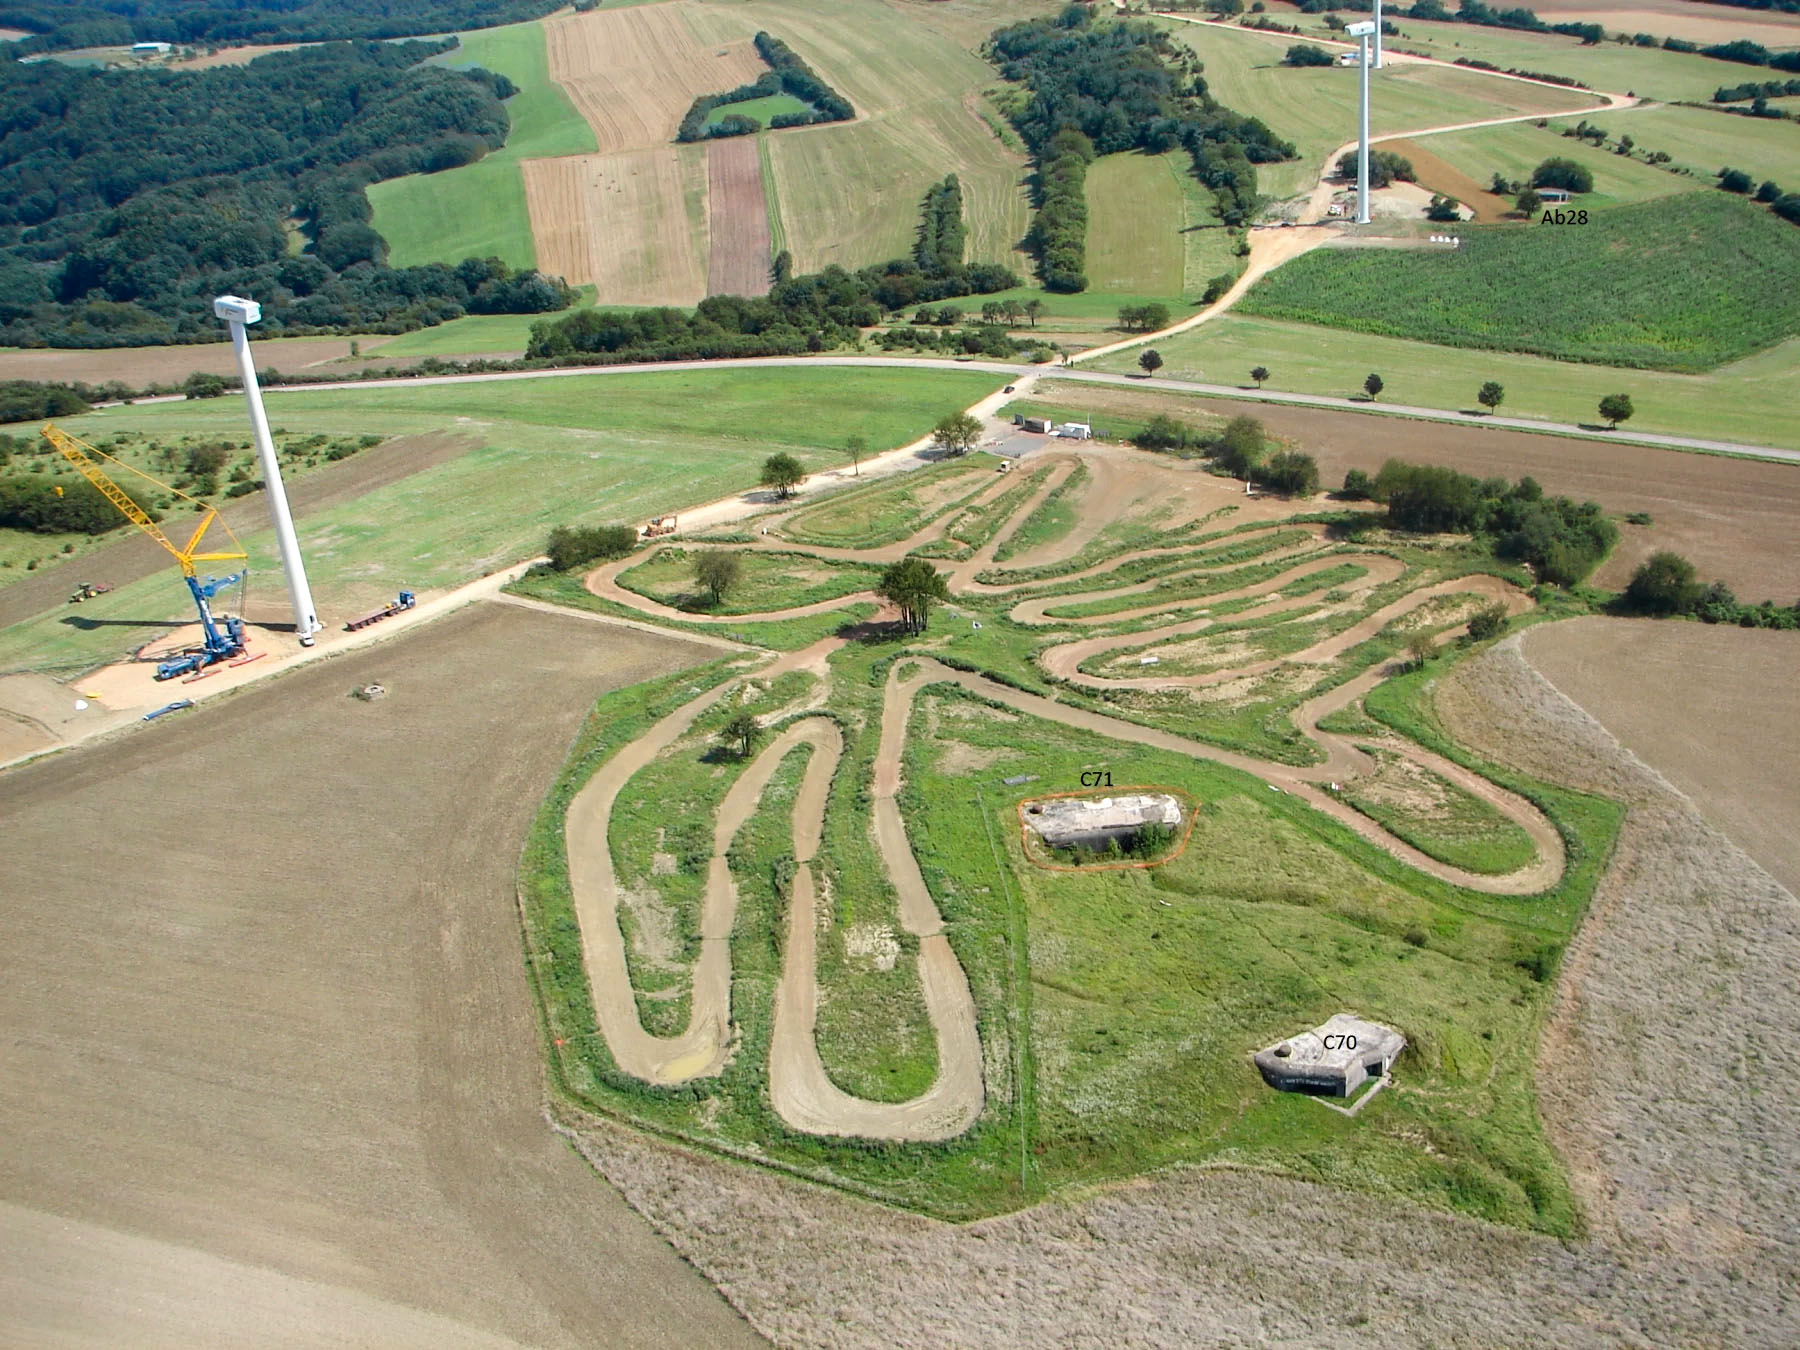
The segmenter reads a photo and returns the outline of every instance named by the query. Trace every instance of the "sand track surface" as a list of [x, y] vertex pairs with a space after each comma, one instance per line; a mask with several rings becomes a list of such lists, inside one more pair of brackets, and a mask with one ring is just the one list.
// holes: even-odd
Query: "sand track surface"
[[[515, 865], [537, 802], [596, 696], [711, 657], [677, 635], [632, 635], [516, 607], [482, 603], [381, 645], [309, 666], [140, 734], [93, 744], [0, 774], [9, 884], [0, 887], [0, 1019], [7, 1029], [7, 1088], [0, 1105], [0, 1299], [7, 1340], [19, 1344], [699, 1345], [754, 1339], [728, 1305], [545, 1128], [538, 1028], [520, 954]], [[378, 704], [348, 699], [349, 689], [376, 680], [391, 690]]]
[[[677, 709], [612, 758], [571, 803], [565, 828], [571, 881], [597, 1018], [614, 1059], [625, 1072], [659, 1085], [672, 1086], [720, 1072], [732, 1051], [730, 941], [737, 898], [726, 855], [784, 759], [802, 744], [813, 749], [791, 817], [795, 862], [770, 1054], [769, 1089], [773, 1107], [790, 1126], [811, 1133], [916, 1141], [948, 1139], [964, 1132], [979, 1115], [984, 1100], [981, 1049], [972, 994], [911, 851], [894, 798], [907, 717], [920, 682], [891, 680], [884, 704], [882, 741], [876, 768], [875, 807], [879, 850], [900, 898], [901, 922], [920, 940], [919, 973], [928, 1016], [939, 1043], [939, 1073], [928, 1091], [905, 1103], [881, 1103], [858, 1098], [832, 1084], [817, 1050], [816, 901], [812, 872], [834, 773], [844, 750], [841, 732], [830, 719], [808, 716], [790, 725], [752, 761], [729, 790], [717, 815], [701, 924], [702, 950], [694, 971], [689, 1027], [680, 1037], [652, 1037], [639, 1019], [617, 915], [619, 892], [606, 828], [620, 790], [738, 686], [728, 681]], [[794, 668], [830, 673], [822, 663], [845, 640], [831, 639], [771, 663], [761, 674], [771, 678]]]

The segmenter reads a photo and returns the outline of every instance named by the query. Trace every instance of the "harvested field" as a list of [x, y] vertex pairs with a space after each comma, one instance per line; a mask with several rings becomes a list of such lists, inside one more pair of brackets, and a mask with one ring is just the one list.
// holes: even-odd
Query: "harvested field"
[[1655, 523], [1649, 527], [1622, 526], [1620, 545], [1595, 577], [1599, 584], [1621, 588], [1637, 564], [1654, 551], [1670, 548], [1692, 559], [1707, 579], [1721, 579], [1745, 597], [1800, 597], [1800, 556], [1790, 547], [1794, 520], [1800, 517], [1800, 467], [1779, 463], [1725, 458], [1471, 426], [1417, 422], [1318, 409], [1265, 405], [1249, 409], [1238, 403], [1045, 380], [1038, 385], [1035, 398], [1077, 411], [1145, 418], [1159, 411], [1187, 417], [1202, 414], [1226, 418], [1249, 411], [1277, 436], [1288, 438], [1317, 458], [1324, 483], [1337, 484], [1350, 467], [1374, 473], [1389, 456], [1426, 464], [1447, 464], [1474, 475], [1535, 476], [1548, 492], [1599, 501], [1609, 513], [1649, 511]]
[[[1577, 1170], [1595, 1233], [1582, 1241], [1553, 1242], [1368, 1195], [1347, 1206], [1338, 1192], [1299, 1181], [1220, 1170], [1180, 1170], [1071, 1201], [962, 1226], [940, 1224], [655, 1143], [595, 1120], [579, 1129], [581, 1150], [770, 1336], [784, 1343], [847, 1345], [1187, 1344], [1496, 1345], [1791, 1344], [1800, 1330], [1788, 1289], [1797, 1272], [1787, 1222], [1796, 1201], [1788, 1142], [1800, 1126], [1794, 1055], [1780, 1028], [1794, 1013], [1790, 972], [1800, 955], [1794, 907], [1757, 869], [1519, 660], [1514, 642], [1451, 677], [1439, 711], [1488, 753], [1522, 756], [1531, 768], [1633, 800], [1625, 836], [1567, 972], [1559, 1022], [1546, 1035], [1542, 1109]], [[1641, 1091], [1638, 1043], [1649, 1040], [1658, 1092]], [[1740, 1055], [1772, 1052], [1756, 1077], [1732, 1076]], [[1343, 1296], [1359, 1287], [1380, 1288], [1380, 1297]], [[1700, 945], [1676, 951], [1676, 934]]]
[[[371, 492], [460, 457], [479, 446], [474, 436], [443, 433], [398, 437], [296, 479], [287, 490], [291, 509], [296, 517], [353, 501]], [[150, 537], [127, 531], [115, 541], [62, 565], [40, 570], [0, 588], [0, 629], [66, 603], [67, 593], [84, 577], [104, 578], [115, 588], [168, 569], [169, 557]], [[235, 532], [247, 536], [267, 526], [269, 509], [265, 495], [257, 493], [224, 506], [219, 517]]]
[[[103, 383], [114, 379], [140, 389], [152, 384], [178, 385], [192, 372], [236, 375], [236, 364], [230, 342], [109, 349], [0, 349], [0, 380]], [[293, 373], [349, 356], [350, 338], [315, 337], [253, 340], [258, 371], [272, 368]], [[376, 351], [384, 337], [358, 339], [365, 351]]]
[[1659, 37], [1672, 36], [1702, 43], [1716, 43], [1744, 39], [1775, 48], [1800, 46], [1800, 15], [1697, 0], [1635, 0], [1629, 5], [1597, 3], [1592, 0], [1544, 0], [1533, 8], [1548, 23], [1600, 23], [1610, 32], [1649, 32]]
[[705, 294], [764, 295], [771, 289], [771, 240], [760, 153], [755, 136], [712, 141], [706, 147], [708, 178], [707, 208], [710, 251]]
[[1792, 699], [1792, 673], [1800, 654], [1800, 639], [1794, 633], [1677, 622], [1585, 618], [1531, 629], [1523, 648], [1532, 665], [1629, 748], [1691, 798], [1710, 823], [1742, 847], [1788, 889], [1800, 896], [1800, 840], [1792, 826], [1800, 817], [1800, 781], [1793, 769], [1800, 760], [1800, 731], [1793, 718], [1777, 712]]
[[602, 155], [660, 145], [672, 139], [687, 108], [698, 95], [725, 91], [755, 80], [769, 69], [747, 40], [702, 44], [688, 22], [685, 7], [673, 4], [656, 4], [601, 10], [545, 21], [550, 76], [563, 87], [592, 127]]
[[[0, 990], [13, 1088], [0, 1099], [0, 1289], [10, 1338], [32, 1343], [382, 1343], [583, 1345], [748, 1343], [750, 1335], [726, 1305], [556, 1139], [543, 1121], [538, 1033], [521, 961], [514, 870], [527, 823], [593, 696], [682, 666], [703, 653], [683, 642], [486, 603], [388, 645], [300, 671], [156, 729], [24, 767], [0, 778], [10, 845], [35, 858], [30, 885], [5, 888]], [[168, 848], [202, 819], [219, 828], [215, 847]], [[377, 679], [393, 692], [376, 705], [345, 698], [348, 688]], [[73, 820], [107, 821], [71, 846]]]
[[700, 187], [700, 151], [667, 145], [621, 153], [527, 161], [522, 165], [539, 267], [576, 285], [595, 285], [601, 303], [692, 306], [707, 293], [706, 267], [689, 208], [690, 195]]

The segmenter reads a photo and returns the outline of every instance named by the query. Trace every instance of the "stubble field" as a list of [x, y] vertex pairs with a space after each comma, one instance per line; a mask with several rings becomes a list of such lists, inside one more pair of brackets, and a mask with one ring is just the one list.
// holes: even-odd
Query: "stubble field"
[[709, 253], [706, 294], [765, 295], [771, 287], [771, 230], [765, 198], [762, 162], [755, 137], [739, 137], [710, 143], [706, 149]]

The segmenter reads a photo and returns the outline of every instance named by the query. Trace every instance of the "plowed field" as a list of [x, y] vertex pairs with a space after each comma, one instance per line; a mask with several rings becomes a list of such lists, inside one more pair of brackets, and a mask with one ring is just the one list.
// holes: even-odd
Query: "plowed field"
[[[0, 1127], [0, 1307], [13, 1344], [717, 1345], [751, 1340], [732, 1310], [556, 1138], [543, 1118], [537, 1032], [520, 953], [514, 872], [527, 821], [593, 697], [708, 655], [687, 642], [486, 603], [395, 642], [292, 674], [166, 725], [0, 776], [9, 855], [34, 860], [0, 889], [0, 1007], [9, 1043]], [[359, 704], [346, 691], [372, 679], [388, 684], [386, 701]]]
[[702, 192], [698, 154], [668, 144], [621, 153], [526, 161], [523, 170], [539, 266], [575, 285], [595, 284], [602, 303], [692, 305], [707, 293], [706, 269], [688, 207], [689, 191]]
[[631, 8], [599, 10], [548, 21], [545, 25], [550, 76], [563, 87], [592, 127], [601, 153], [656, 146], [672, 139], [684, 112], [697, 95], [728, 90], [757, 79], [768, 69], [747, 40], [702, 45], [678, 6], [652, 5]]
[[760, 157], [755, 137], [741, 137], [710, 142], [707, 148], [710, 253], [706, 289], [708, 294], [762, 295], [770, 291], [771, 240]]

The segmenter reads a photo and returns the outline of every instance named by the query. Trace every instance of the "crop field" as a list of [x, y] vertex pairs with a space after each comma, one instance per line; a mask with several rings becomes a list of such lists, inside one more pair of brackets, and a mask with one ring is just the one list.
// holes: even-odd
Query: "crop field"
[[[1571, 1231], [1574, 1204], [1532, 1109], [1532, 1060], [1548, 971], [1586, 902], [1618, 819], [1615, 808], [1399, 734], [1421, 686], [1387, 664], [1412, 632], [1454, 639], [1478, 597], [1524, 614], [1532, 602], [1467, 545], [1444, 540], [1335, 544], [1304, 503], [1256, 503], [1193, 464], [1111, 449], [1044, 452], [1028, 474], [999, 478], [961, 462], [765, 514], [766, 530], [717, 542], [759, 569], [728, 605], [760, 619], [857, 607], [847, 582], [804, 565], [948, 556], [950, 599], [910, 638], [877, 619], [686, 678], [624, 690], [598, 703], [539, 819], [526, 855], [526, 924], [533, 969], [596, 973], [542, 982], [556, 1079], [579, 1105], [917, 1209], [961, 1218], [1006, 1210], [1097, 1180], [1208, 1157], [1376, 1191], [1548, 1233]], [[1029, 863], [1016, 804], [1101, 771], [1116, 785], [1168, 784], [1198, 803], [1188, 849], [1156, 869], [1046, 871]], [[1265, 1089], [1245, 1053], [1347, 1006], [1403, 1026], [1413, 1045], [1394, 1089], [1350, 1124], [1309, 1101]], [[691, 628], [688, 574], [695, 543], [600, 566], [585, 589], [619, 613]], [[729, 714], [757, 712], [769, 730], [745, 755], [724, 744]], [[1126, 546], [1107, 532], [1137, 500], [1155, 502]], [[1129, 673], [1083, 659], [1125, 651]], [[1210, 643], [1216, 660], [1175, 660]]]
[[537, 263], [520, 164], [528, 159], [594, 151], [593, 135], [563, 90], [550, 78], [543, 27], [536, 22], [461, 34], [461, 46], [441, 60], [455, 67], [478, 65], [510, 77], [521, 91], [504, 104], [512, 125], [505, 145], [476, 163], [437, 174], [409, 176], [372, 185], [367, 192], [375, 213], [373, 225], [390, 244], [390, 261], [396, 266], [459, 261], [467, 257], [498, 256], [517, 269]]
[[1014, 252], [1028, 225], [1024, 157], [1001, 143], [979, 116], [979, 89], [994, 81], [993, 69], [973, 51], [988, 31], [1006, 20], [998, 12], [979, 38], [951, 37], [943, 31], [957, 16], [937, 17], [934, 6], [890, 5], [874, 0], [848, 0], [825, 9], [793, 0], [754, 0], [746, 5], [692, 7], [692, 23], [710, 41], [726, 41], [765, 28], [787, 42], [857, 109], [854, 122], [771, 133], [766, 145], [786, 235], [797, 271], [813, 271], [833, 262], [851, 268], [910, 253], [922, 197], [930, 184], [955, 171], [963, 187], [970, 261], [998, 261], [1024, 270]]
[[[1258, 117], [1299, 148], [1297, 161], [1258, 166], [1258, 189], [1278, 199], [1312, 188], [1328, 154], [1356, 136], [1358, 83], [1356, 71], [1331, 68], [1296, 69], [1280, 64], [1286, 37], [1271, 38], [1171, 21], [1171, 36], [1196, 52], [1206, 64], [1206, 79], [1213, 95], [1237, 112]], [[1562, 112], [1595, 106], [1597, 101], [1579, 91], [1489, 78], [1476, 72], [1416, 66], [1391, 68], [1382, 75], [1379, 94], [1372, 98], [1371, 133], [1385, 135], [1446, 124], [1528, 113]]]
[[[424, 593], [468, 581], [535, 554], [555, 524], [633, 521], [749, 488], [768, 453], [784, 449], [811, 470], [842, 466], [841, 437], [864, 434], [873, 449], [893, 448], [920, 436], [945, 407], [965, 407], [991, 388], [991, 376], [943, 370], [782, 369], [656, 374], [628, 373], [455, 386], [290, 393], [271, 391], [265, 401], [277, 429], [287, 419], [327, 437], [462, 432], [473, 444], [412, 474], [297, 516], [315, 596], [327, 622], [373, 605], [402, 585]], [[66, 621], [65, 594], [90, 575], [91, 564], [78, 558], [72, 567], [32, 574], [63, 577], [35, 617], [0, 630], [0, 667], [77, 671], [112, 661], [169, 628], [169, 620], [191, 612], [178, 578], [167, 567], [80, 607], [80, 627]], [[88, 439], [126, 430], [169, 441], [181, 435], [242, 438], [242, 405], [186, 402], [113, 410], [67, 421], [68, 429]], [[253, 591], [274, 601], [280, 591], [265, 506], [253, 497], [243, 541], [251, 556]]]
[[766, 295], [772, 284], [771, 234], [761, 157], [754, 137], [742, 137], [710, 142], [706, 148], [709, 259], [705, 294]]
[[[1242, 301], [1243, 312], [1456, 346], [1528, 352], [1565, 359], [1683, 371], [1705, 371], [1800, 334], [1800, 291], [1786, 283], [1800, 268], [1800, 232], [1761, 209], [1714, 191], [1605, 211], [1583, 227], [1477, 227], [1465, 231], [1464, 246], [1456, 251], [1320, 249], [1289, 263], [1258, 284]], [[1505, 289], [1491, 284], [1496, 275], [1512, 279]]]
[[700, 37], [690, 19], [694, 6], [676, 3], [599, 9], [544, 21], [550, 76], [567, 94], [593, 129], [599, 153], [608, 154], [660, 145], [672, 139], [683, 115], [696, 96], [725, 91], [758, 79], [768, 68], [749, 43], [749, 33], [729, 42]]
[[696, 208], [704, 220], [707, 173], [707, 147], [666, 145], [611, 154], [528, 161], [525, 179], [541, 267], [575, 284], [594, 286], [600, 303], [691, 306], [706, 295], [708, 267], [704, 231], [696, 229]]
[[[1360, 396], [1367, 373], [1382, 374], [1384, 402], [1481, 413], [1475, 395], [1487, 380], [1504, 385], [1503, 414], [1576, 424], [1596, 422], [1598, 400], [1608, 393], [1627, 393], [1634, 399], [1633, 429], [1800, 449], [1800, 429], [1789, 415], [1790, 391], [1800, 376], [1800, 337], [1701, 374], [1678, 374], [1559, 361], [1544, 357], [1452, 347], [1362, 333], [1352, 339], [1326, 335], [1307, 325], [1233, 313], [1156, 344], [1166, 363], [1158, 377], [1256, 388], [1248, 373], [1259, 365], [1269, 370], [1268, 389], [1345, 397]], [[1096, 369], [1136, 375], [1136, 352], [1127, 351], [1095, 360]]]

